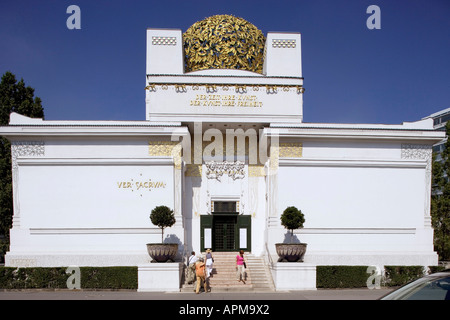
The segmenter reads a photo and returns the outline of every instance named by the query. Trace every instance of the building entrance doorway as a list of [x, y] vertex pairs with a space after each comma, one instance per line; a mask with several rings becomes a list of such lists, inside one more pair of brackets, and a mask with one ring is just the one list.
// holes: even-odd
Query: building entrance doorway
[[201, 251], [205, 251], [206, 249], [210, 248], [214, 251], [218, 252], [237, 251], [241, 249], [245, 251], [251, 251], [251, 216], [247, 215], [240, 215], [237, 209], [237, 202], [214, 202], [211, 215], [201, 215], [201, 229]]
[[217, 215], [213, 217], [213, 239], [212, 247], [213, 251], [236, 251], [236, 235], [237, 215]]

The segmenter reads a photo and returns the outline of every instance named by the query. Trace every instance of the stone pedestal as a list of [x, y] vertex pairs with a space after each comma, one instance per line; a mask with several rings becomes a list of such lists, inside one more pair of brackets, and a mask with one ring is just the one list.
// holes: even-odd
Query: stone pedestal
[[180, 288], [181, 278], [183, 270], [183, 263], [151, 263], [138, 266], [138, 292], [179, 292]]
[[277, 291], [289, 290], [316, 290], [316, 265], [308, 263], [304, 263], [294, 262], [291, 263], [287, 262], [280, 262], [278, 263], [274, 263], [271, 269], [275, 287]]

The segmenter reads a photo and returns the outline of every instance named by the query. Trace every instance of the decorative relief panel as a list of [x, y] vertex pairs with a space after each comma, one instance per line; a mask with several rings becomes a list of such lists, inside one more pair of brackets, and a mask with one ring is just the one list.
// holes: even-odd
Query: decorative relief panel
[[214, 161], [209, 161], [205, 163], [207, 169], [206, 174], [207, 179], [215, 179], [220, 181], [222, 176], [226, 174], [234, 180], [238, 179], [242, 179], [245, 177], [245, 173], [244, 169], [246, 164], [242, 161], [229, 162], [229, 161], [218, 162]]
[[181, 169], [181, 146], [179, 142], [173, 141], [149, 141], [149, 156], [172, 156], [174, 160], [175, 169]]
[[279, 157], [297, 158], [301, 158], [302, 156], [302, 152], [303, 146], [302, 148], [302, 143], [280, 143], [279, 146]]
[[406, 144], [402, 144], [401, 149], [401, 158], [404, 159], [421, 159], [425, 160], [430, 161], [432, 157], [432, 146], [430, 145], [426, 145]]
[[20, 228], [20, 204], [19, 200], [18, 175], [18, 163], [17, 161], [19, 157], [43, 157], [45, 154], [45, 143], [42, 141], [13, 141], [11, 144], [12, 173], [13, 185], [13, 199], [14, 213], [12, 223], [14, 228]]
[[265, 175], [265, 169], [264, 165], [248, 165], [248, 176], [251, 177], [264, 177]]
[[179, 143], [175, 141], [150, 141], [148, 142], [149, 146], [149, 155], [152, 156], [172, 156], [173, 147]]
[[431, 228], [430, 208], [431, 186], [432, 157], [432, 145], [406, 144], [401, 144], [401, 159], [409, 159], [426, 160], [425, 185], [425, 201], [424, 214], [425, 218], [424, 223], [424, 227]]
[[[201, 100], [226, 100], [230, 104], [229, 100], [242, 101], [254, 101], [257, 97], [252, 95], [253, 92], [260, 92], [268, 94], [276, 94], [280, 92], [295, 92], [298, 94], [304, 93], [305, 89], [302, 85], [279, 85], [257, 84], [247, 84], [233, 85], [225, 83], [226, 84], [214, 84], [198, 83], [194, 84], [190, 83], [157, 83], [159, 84], [151, 83], [147, 83], [149, 84], [144, 88], [150, 92], [155, 92], [158, 90], [172, 90], [177, 93], [185, 93], [192, 92], [200, 94], [204, 92], [206, 95], [195, 98]], [[226, 106], [228, 104], [225, 103], [222, 105]], [[215, 94], [220, 91], [219, 95]], [[237, 102], [235, 106], [239, 106]], [[250, 96], [245, 96], [246, 93]]]
[[277, 145], [270, 145], [270, 166], [271, 174], [276, 173], [278, 169], [279, 163], [279, 158], [302, 158], [302, 154], [303, 148], [301, 142], [295, 142], [291, 143], [280, 143]]
[[11, 143], [11, 147], [12, 165], [13, 169], [17, 169], [17, 158], [24, 156], [45, 156], [45, 143], [42, 141], [15, 141]]
[[176, 45], [176, 37], [155, 36], [154, 36], [152, 38], [152, 45]]
[[296, 46], [296, 40], [294, 39], [273, 39], [272, 42], [272, 47], [275, 48], [295, 48]]

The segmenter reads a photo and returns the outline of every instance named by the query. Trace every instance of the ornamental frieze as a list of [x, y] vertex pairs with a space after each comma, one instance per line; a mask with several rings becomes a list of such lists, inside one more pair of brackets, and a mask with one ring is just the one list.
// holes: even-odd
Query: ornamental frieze
[[17, 170], [17, 161], [18, 157], [28, 157], [45, 156], [45, 143], [42, 141], [13, 141], [11, 144], [12, 168]]
[[243, 179], [245, 176], [245, 170], [244, 172], [245, 164], [243, 161], [225, 161], [221, 162], [213, 161], [207, 161], [205, 163], [207, 171], [206, 172], [206, 177], [209, 179], [215, 179], [221, 182], [221, 177], [225, 174], [232, 178], [234, 180], [239, 179]]
[[432, 146], [431, 145], [409, 144], [402, 144], [401, 147], [401, 158], [404, 159], [411, 159], [426, 160], [427, 162], [427, 171], [431, 171], [432, 150]]

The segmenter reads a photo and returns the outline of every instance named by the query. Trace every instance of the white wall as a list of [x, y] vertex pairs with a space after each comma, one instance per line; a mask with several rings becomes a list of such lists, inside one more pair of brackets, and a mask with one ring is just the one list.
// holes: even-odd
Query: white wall
[[307, 166], [303, 167], [281, 167], [279, 171], [279, 204], [280, 212], [290, 205], [294, 205], [306, 213], [306, 228], [411, 228], [418, 227], [423, 222], [424, 184], [424, 170], [414, 168], [410, 169], [353, 167], [322, 167]]
[[[21, 221], [21, 226], [25, 228], [138, 228], [153, 227], [149, 219], [150, 210], [159, 205], [166, 205], [173, 208], [173, 166], [109, 165], [98, 165], [25, 165], [20, 167], [19, 194]], [[148, 186], [158, 183], [157, 188]]]
[[181, 74], [184, 72], [183, 53], [183, 46], [182, 31], [175, 29], [147, 29], [147, 42], [146, 49], [147, 53], [146, 62], [146, 74], [158, 74], [162, 73], [169, 74]]
[[[149, 217], [152, 209], [159, 205], [166, 205], [174, 210], [175, 204], [174, 160], [169, 156], [149, 156], [148, 138], [124, 137], [75, 137], [65, 139], [54, 137], [45, 139], [42, 154], [34, 154], [25, 152], [16, 159], [14, 199], [15, 209], [10, 251], [6, 257], [6, 264], [13, 266], [98, 265], [135, 265], [148, 262], [149, 258], [146, 249], [146, 243], [161, 242], [161, 229], [152, 224]], [[178, 242], [183, 251], [184, 235], [182, 217], [178, 217], [176, 225], [164, 231], [165, 241]]]
[[[385, 168], [323, 167], [306, 166], [304, 167], [280, 167], [278, 178], [278, 210], [280, 215], [287, 206], [295, 206], [305, 214], [304, 228], [296, 231], [295, 234], [300, 241], [309, 244], [304, 261], [318, 264], [381, 265], [433, 265], [437, 263], [437, 257], [433, 249], [432, 229], [425, 227], [424, 216], [424, 193], [425, 168]], [[274, 255], [274, 243], [283, 242], [287, 230], [279, 224], [278, 225], [269, 229], [269, 249]], [[279, 223], [279, 216], [275, 219]]]
[[282, 242], [287, 231], [280, 225], [279, 217], [287, 206], [295, 206], [305, 214], [304, 228], [295, 232], [300, 241], [309, 244], [305, 261], [320, 264], [412, 264], [431, 265], [437, 263], [437, 257], [433, 249], [432, 229], [427, 224], [427, 218], [429, 202], [426, 198], [428, 185], [427, 159], [402, 159], [402, 144], [393, 142], [343, 141], [332, 141], [306, 140], [303, 144], [303, 158], [280, 158], [277, 174], [277, 210], [269, 231], [269, 248], [274, 254], [274, 243]]
[[281, 33], [269, 32], [267, 36], [265, 49], [266, 53], [264, 64], [264, 73], [268, 76], [281, 76], [302, 77], [301, 43], [301, 33]]

